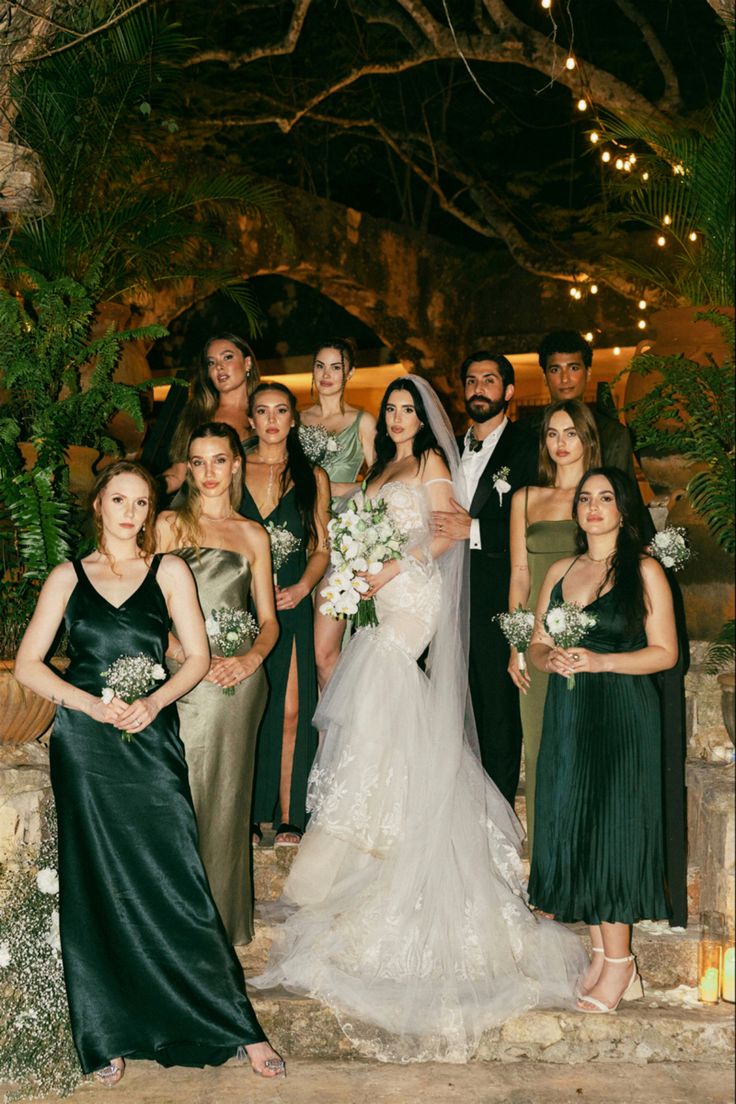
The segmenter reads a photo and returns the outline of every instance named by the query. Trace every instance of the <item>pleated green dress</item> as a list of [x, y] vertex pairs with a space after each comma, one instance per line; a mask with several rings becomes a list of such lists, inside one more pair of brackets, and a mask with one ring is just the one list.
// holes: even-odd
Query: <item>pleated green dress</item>
[[[253, 896], [251, 872], [251, 803], [257, 736], [269, 692], [265, 672], [262, 666], [254, 674], [234, 688], [234, 695], [226, 695], [217, 684], [204, 680], [178, 702], [181, 738], [184, 744], [199, 835], [199, 850], [209, 879], [211, 890], [229, 937], [234, 944], [246, 944], [253, 938]], [[252, 569], [246, 557], [234, 551], [215, 548], [183, 548], [175, 553], [187, 562], [195, 577], [202, 612], [207, 619], [214, 609], [226, 607], [249, 610]], [[237, 651], [246, 655], [252, 643], [248, 638]], [[171, 670], [179, 669], [173, 661], [168, 660]]]
[[[593, 925], [605, 922], [633, 923], [643, 919], [658, 920], [669, 918], [664, 859], [660, 705], [652, 677], [601, 672], [577, 674], [575, 689], [568, 690], [565, 677], [553, 676], [549, 679], [540, 752], [537, 764], [535, 841], [528, 892], [531, 904], [567, 923], [581, 921]], [[647, 646], [643, 623], [632, 634], [616, 604], [616, 586], [585, 608], [598, 618], [581, 645], [601, 653], [634, 651]], [[563, 601], [562, 580], [552, 590], [550, 606]]]
[[[264, 663], [270, 689], [267, 705], [258, 738], [252, 812], [253, 822], [280, 824], [284, 819], [279, 800], [285, 699], [292, 653], [295, 649], [298, 683], [298, 717], [291, 783], [288, 822], [303, 831], [306, 824], [306, 792], [308, 778], [319, 740], [311, 722], [316, 708], [317, 690], [313, 629], [313, 609], [311, 597], [307, 595], [295, 609], [277, 610], [280, 633], [277, 643]], [[243, 516], [267, 526], [271, 521], [277, 526], [284, 525], [300, 539], [300, 547], [288, 557], [276, 574], [276, 582], [282, 587], [293, 585], [301, 579], [307, 564], [307, 538], [296, 503], [293, 487], [289, 489], [269, 515], [262, 517], [249, 490], [245, 486], [240, 508]]]
[[[541, 521], [526, 524], [526, 545], [530, 582], [528, 608], [535, 609], [542, 584], [549, 568], [557, 561], [573, 554], [576, 549], [576, 522], [571, 520]], [[534, 812], [537, 760], [541, 739], [548, 675], [527, 664], [531, 685], [526, 694], [520, 694], [519, 701], [523, 735], [525, 770], [525, 788], [528, 844], [530, 857], [533, 849]]]
[[[238, 1047], [265, 1039], [244, 990], [242, 971], [214, 903], [197, 846], [197, 830], [175, 704], [162, 709], [154, 721], [127, 743], [118, 730], [71, 709], [58, 708], [50, 744], [50, 767], [59, 828], [60, 934], [73, 1037], [84, 1072], [92, 1072], [116, 1056], [154, 1060], [165, 1066], [219, 1064], [234, 1056]], [[104, 681], [100, 673], [120, 656], [144, 654], [162, 665], [168, 640], [169, 613], [155, 576], [160, 559], [157, 555], [139, 588], [119, 608], [111, 604], [92, 586], [80, 562], [74, 562], [78, 580], [65, 612], [71, 662], [66, 676], [69, 682], [99, 697]]]

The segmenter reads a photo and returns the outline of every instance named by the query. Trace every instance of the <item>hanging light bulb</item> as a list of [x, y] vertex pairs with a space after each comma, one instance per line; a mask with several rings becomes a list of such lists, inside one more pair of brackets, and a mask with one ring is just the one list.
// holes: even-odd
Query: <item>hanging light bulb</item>
[[632, 164], [636, 164], [637, 159], [635, 154], [633, 153], [629, 155], [629, 159]]
[[604, 150], [601, 155], [601, 160], [606, 163], [610, 162], [611, 158], [611, 154], [609, 150]]
[[642, 175], [642, 180], [645, 182], [649, 180], [649, 178], [650, 174], [648, 172], [644, 172]]
[[580, 112], [586, 111], [588, 106], [587, 102], [584, 98], [580, 98], [577, 103], [577, 107]]
[[617, 158], [615, 162], [615, 166], [618, 171], [622, 170], [624, 165], [624, 162], [622, 158]]
[[646, 321], [643, 319], [639, 319], [637, 323], [638, 328], [642, 330], [646, 328]]
[[584, 339], [590, 343], [592, 342], [594, 338], [594, 334], [590, 331], [589, 331], [584, 334]]
[[673, 174], [678, 175], [685, 175], [685, 169], [682, 164], [678, 164], [673, 167]]
[[614, 356], [619, 356], [621, 353], [621, 348], [618, 346], [614, 346], [612, 351]]
[[576, 68], [576, 62], [573, 56], [568, 56], [565, 62], [565, 66], [567, 70], [571, 71]]
[[625, 160], [623, 164], [623, 167], [626, 172], [630, 172], [632, 167], [631, 163], [629, 160]]
[[589, 140], [594, 144], [598, 142], [600, 138], [600, 136], [598, 132], [594, 130], [589, 134]]
[[575, 298], [576, 296], [576, 290], [578, 290], [574, 287], [571, 287], [569, 293], [571, 297]]
[[667, 226], [671, 225], [672, 221], [671, 215], [667, 214], [666, 213], [663, 219], [663, 224]]
[[690, 241], [693, 242], [697, 241], [698, 237], [697, 233], [693, 230], [688, 236]]
[[646, 300], [642, 299], [638, 301], [638, 309], [643, 310], [647, 308], [647, 304]]
[[597, 284], [593, 283], [590, 287], [590, 294], [594, 295], [598, 293], [599, 289]]
[[551, 0], [541, 0], [541, 5], [543, 9], [547, 10], [551, 8]]
[[657, 245], [663, 248], [666, 244], [666, 238], [662, 235], [660, 235], [657, 239]]

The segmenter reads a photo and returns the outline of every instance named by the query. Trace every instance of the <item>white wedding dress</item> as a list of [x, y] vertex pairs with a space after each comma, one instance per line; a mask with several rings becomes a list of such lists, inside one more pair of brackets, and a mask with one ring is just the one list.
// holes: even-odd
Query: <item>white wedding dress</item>
[[[344, 1031], [362, 1053], [384, 1060], [465, 1061], [476, 1051], [482, 1032], [531, 1007], [571, 1006], [588, 959], [578, 938], [566, 928], [532, 914], [526, 906], [520, 850], [522, 831], [514, 814], [482, 768], [467, 737], [467, 666], [461, 643], [462, 604], [457, 574], [442, 567], [454, 554], [431, 559], [426, 489], [390, 481], [380, 489], [394, 524], [410, 537], [401, 572], [375, 596], [379, 627], [359, 630], [350, 640], [319, 703], [313, 724], [326, 733], [310, 776], [307, 802], [312, 815], [279, 905], [283, 916], [265, 973], [251, 982], [258, 988], [282, 987], [319, 999], [333, 1010]], [[431, 641], [428, 678], [416, 662]]]

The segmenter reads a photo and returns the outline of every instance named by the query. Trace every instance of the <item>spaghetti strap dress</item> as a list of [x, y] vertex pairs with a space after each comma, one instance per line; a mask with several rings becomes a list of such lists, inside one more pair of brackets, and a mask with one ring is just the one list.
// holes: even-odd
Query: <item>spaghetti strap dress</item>
[[[294, 608], [276, 611], [280, 629], [279, 639], [263, 665], [271, 688], [258, 738], [252, 810], [253, 822], [280, 824], [284, 819], [279, 800], [285, 699], [292, 653], [296, 653], [298, 689], [298, 717], [292, 771], [288, 823], [303, 831], [306, 823], [306, 797], [308, 777], [317, 748], [318, 737], [312, 723], [317, 701], [317, 689], [313, 629], [313, 606], [309, 595]], [[240, 507], [240, 514], [265, 526], [285, 527], [300, 540], [299, 548], [288, 557], [275, 575], [276, 583], [283, 588], [297, 583], [305, 571], [308, 555], [308, 538], [297, 507], [293, 487], [288, 490], [271, 513], [262, 517], [246, 485]]]
[[[590, 925], [667, 919], [670, 913], [665, 874], [661, 750], [660, 703], [652, 677], [601, 672], [575, 674], [575, 688], [568, 690], [565, 677], [549, 677], [540, 751], [537, 764], [535, 839], [528, 893], [532, 904], [565, 923], [582, 921]], [[599, 653], [620, 653], [638, 650], [647, 645], [643, 622], [631, 630], [617, 604], [616, 585], [585, 608], [598, 619], [580, 645]], [[550, 606], [564, 602], [562, 579], [552, 589]]]
[[359, 436], [359, 427], [364, 411], [360, 410], [353, 421], [343, 430], [333, 437], [338, 447], [334, 453], [327, 453], [321, 463], [331, 483], [351, 483], [355, 481], [364, 462], [364, 455], [362, 443]]
[[[213, 900], [197, 847], [197, 830], [175, 704], [163, 708], [152, 723], [126, 743], [119, 730], [71, 709], [59, 707], [50, 744], [50, 767], [59, 827], [60, 937], [73, 1036], [84, 1073], [100, 1068], [113, 1057], [154, 1060], [162, 1065], [215, 1066], [234, 1056], [238, 1047], [266, 1039], [245, 994], [242, 972]], [[112, 605], [94, 588], [79, 560], [74, 563], [78, 581], [65, 610], [70, 662], [66, 677], [71, 684], [99, 697], [104, 681], [101, 672], [122, 655], [143, 654], [163, 665], [170, 621], [166, 601], [156, 579], [160, 558], [157, 554], [139, 588], [119, 606]]]
[[[540, 590], [548, 569], [553, 563], [574, 553], [576, 548], [576, 522], [571, 519], [529, 522], [527, 512], [528, 486], [525, 495], [525, 524], [527, 559], [530, 582], [530, 590], [527, 607], [535, 611]], [[535, 794], [537, 761], [542, 731], [545, 698], [547, 693], [548, 675], [527, 664], [531, 684], [526, 694], [520, 694], [519, 703], [523, 735], [525, 774], [525, 788], [528, 848], [531, 857], [533, 847]]]

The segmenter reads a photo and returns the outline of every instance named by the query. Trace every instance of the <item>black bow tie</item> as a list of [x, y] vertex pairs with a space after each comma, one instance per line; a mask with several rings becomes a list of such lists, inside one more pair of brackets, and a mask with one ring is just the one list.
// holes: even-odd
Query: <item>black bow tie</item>
[[474, 453], [482, 449], [482, 441], [479, 441], [471, 430], [467, 440], [467, 446], [470, 452]]

